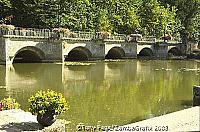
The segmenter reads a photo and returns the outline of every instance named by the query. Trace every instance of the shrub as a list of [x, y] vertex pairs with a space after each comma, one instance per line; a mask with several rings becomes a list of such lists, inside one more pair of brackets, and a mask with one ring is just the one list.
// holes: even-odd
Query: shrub
[[98, 32], [98, 39], [99, 39], [103, 40], [108, 38], [110, 34], [111, 33], [104, 31], [100, 31], [102, 32]]
[[4, 99], [0, 101], [0, 111], [4, 110], [17, 109], [21, 106], [20, 105], [18, 102], [17, 103], [15, 99], [11, 98], [4, 98]]
[[37, 115], [42, 115], [47, 112], [52, 112], [56, 115], [57, 115], [64, 112], [68, 110], [69, 107], [68, 104], [65, 99], [62, 95], [61, 93], [57, 93], [57, 92], [50, 90], [46, 90], [48, 91], [38, 91], [35, 95], [30, 97], [28, 101], [30, 103], [30, 107], [29, 110], [32, 114]]
[[197, 60], [198, 59], [200, 58], [200, 53], [196, 53]]
[[77, 36], [77, 33], [71, 32], [69, 36], [69, 37], [76, 38], [77, 38], [78, 34]]
[[54, 27], [53, 32], [58, 32], [63, 33], [67, 32], [66, 33], [70, 32], [70, 30], [66, 28], [55, 28]]
[[58, 33], [62, 33], [66, 36], [70, 36], [72, 33], [69, 29], [65, 28], [55, 28], [54, 27], [53, 32]]
[[15, 28], [16, 27], [12, 25], [0, 24], [0, 29], [9, 31], [10, 30], [14, 30]]

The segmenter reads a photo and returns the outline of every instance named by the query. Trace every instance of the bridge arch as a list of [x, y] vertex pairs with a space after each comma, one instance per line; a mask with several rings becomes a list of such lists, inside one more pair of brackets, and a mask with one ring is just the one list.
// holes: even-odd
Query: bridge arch
[[180, 50], [176, 47], [174, 47], [169, 50], [168, 51], [168, 55], [179, 56], [183, 55], [182, 54], [181, 50]]
[[12, 62], [15, 63], [32, 63], [43, 62], [41, 61], [45, 59], [45, 55], [43, 51], [40, 49], [36, 47], [32, 46], [28, 46], [24, 47], [18, 50], [15, 54]]
[[150, 57], [154, 56], [153, 50], [150, 48], [144, 47], [146, 48], [144, 48], [139, 52], [138, 56], [145, 57]]
[[108, 52], [106, 56], [105, 55], [105, 59], [123, 59], [121, 58], [125, 57], [125, 51], [120, 47], [112, 47]]
[[90, 60], [90, 59], [92, 55], [92, 54], [89, 49], [85, 48], [86, 47], [78, 46], [80, 47], [76, 47], [71, 50], [68, 54], [68, 57], [64, 59], [66, 60], [73, 61], [86, 61]]

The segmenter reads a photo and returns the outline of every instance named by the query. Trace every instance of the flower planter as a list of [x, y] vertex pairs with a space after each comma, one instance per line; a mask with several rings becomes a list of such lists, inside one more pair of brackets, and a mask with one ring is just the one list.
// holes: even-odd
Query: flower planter
[[61, 93], [57, 93], [57, 92], [50, 90], [46, 90], [48, 91], [39, 91], [33, 96], [31, 96], [29, 100], [30, 106], [29, 110], [32, 114], [37, 115], [37, 121], [43, 126], [49, 126], [53, 124], [56, 120], [55, 116], [60, 114], [68, 110], [69, 107], [65, 99], [62, 95]]
[[56, 120], [56, 118], [53, 112], [45, 112], [47, 113], [37, 115], [37, 119], [38, 123], [45, 127], [52, 125]]
[[99, 40], [104, 40], [108, 38], [109, 37], [109, 33], [107, 32], [101, 31], [103, 32], [98, 32], [97, 35], [99, 36], [97, 36]]

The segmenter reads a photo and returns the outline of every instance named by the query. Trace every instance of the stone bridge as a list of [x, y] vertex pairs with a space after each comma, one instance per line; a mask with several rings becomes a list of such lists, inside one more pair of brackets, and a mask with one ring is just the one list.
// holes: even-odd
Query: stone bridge
[[146, 56], [147, 57], [151, 57], [159, 59], [165, 59], [169, 56], [179, 56], [183, 55], [182, 50], [183, 48], [181, 43], [171, 43], [157, 42], [151, 43], [153, 42], [140, 42], [142, 41], [138, 42], [137, 47], [137, 55], [138, 57], [142, 56], [142, 57]]
[[65, 60], [96, 60], [101, 59], [99, 60], [106, 59], [115, 59], [132, 58], [136, 58], [137, 54], [136, 51], [137, 47], [137, 43], [130, 43], [122, 41], [111, 41], [107, 40], [103, 41], [96, 40], [92, 41], [84, 41], [80, 42], [72, 41], [64, 41], [63, 48], [64, 46], [63, 53]]
[[166, 58], [170, 54], [177, 55], [181, 55], [181, 44], [177, 43], [170, 43], [155, 41], [143, 41], [139, 40], [137, 36], [133, 37], [129, 40], [127, 40], [127, 36], [123, 35], [108, 35], [103, 40], [100, 33], [93, 34], [86, 32], [71, 32], [71, 34], [57, 33], [47, 29], [27, 29], [17, 28], [13, 30], [0, 30], [0, 64], [9, 64], [23, 62], [62, 62], [65, 60], [72, 60], [70, 61], [82, 60], [113, 59], [136, 58], [139, 56], [143, 56], [159, 58]]

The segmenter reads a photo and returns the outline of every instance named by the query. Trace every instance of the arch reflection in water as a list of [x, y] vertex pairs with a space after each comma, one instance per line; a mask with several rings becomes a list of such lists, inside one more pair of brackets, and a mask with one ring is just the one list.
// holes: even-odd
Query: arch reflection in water
[[5, 86], [6, 82], [5, 84], [6, 74], [6, 66], [0, 65], [0, 87], [1, 87]]
[[0, 65], [0, 100], [4, 98], [8, 97], [6, 83], [6, 66]]

